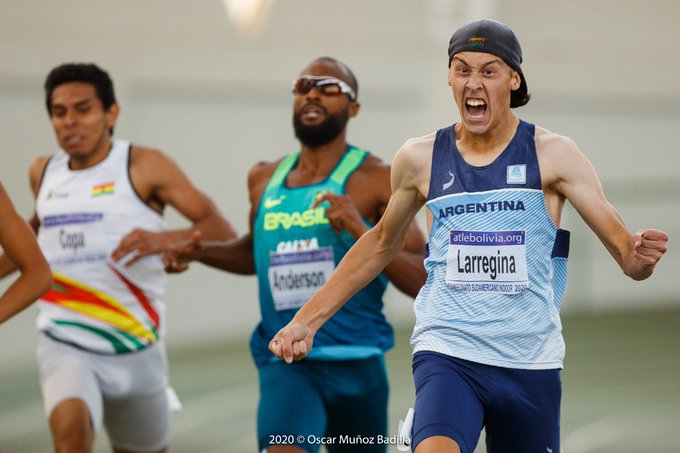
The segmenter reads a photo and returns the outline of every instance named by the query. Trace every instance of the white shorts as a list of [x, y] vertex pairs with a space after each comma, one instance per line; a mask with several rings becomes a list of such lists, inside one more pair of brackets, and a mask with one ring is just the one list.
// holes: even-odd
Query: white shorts
[[64, 400], [74, 398], [84, 401], [88, 408], [95, 432], [101, 427], [103, 421], [112, 445], [116, 448], [142, 452], [159, 450], [167, 446], [169, 434], [169, 409], [167, 393], [167, 358], [163, 343], [158, 343], [138, 352], [120, 355], [107, 355], [91, 353], [42, 335], [39, 342], [37, 355], [45, 412], [48, 418], [53, 409]]

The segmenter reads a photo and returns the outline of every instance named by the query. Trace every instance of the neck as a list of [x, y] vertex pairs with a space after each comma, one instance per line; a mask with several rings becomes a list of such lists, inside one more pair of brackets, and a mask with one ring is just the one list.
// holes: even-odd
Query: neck
[[331, 172], [343, 155], [349, 146], [346, 142], [346, 138], [345, 133], [341, 133], [329, 143], [315, 147], [310, 147], [302, 144], [299, 161], [296, 168], [297, 171], [307, 174], [311, 177], [325, 177]]
[[519, 120], [514, 114], [510, 113], [500, 122], [490, 129], [480, 134], [474, 133], [467, 129], [459, 122], [455, 127], [455, 133], [456, 145], [462, 155], [474, 155], [479, 157], [490, 156], [494, 157], [501, 153], [514, 136], [518, 126]]
[[72, 153], [69, 160], [69, 168], [73, 170], [83, 170], [95, 166], [107, 158], [113, 145], [111, 137], [107, 135], [103, 142], [92, 151], [87, 153]]

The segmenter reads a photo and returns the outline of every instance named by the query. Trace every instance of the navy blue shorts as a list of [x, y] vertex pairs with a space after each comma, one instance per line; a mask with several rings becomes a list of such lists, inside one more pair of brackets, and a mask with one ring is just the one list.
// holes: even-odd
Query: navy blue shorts
[[322, 442], [330, 453], [348, 452], [383, 453], [387, 450], [385, 443], [379, 443], [379, 436], [387, 437], [387, 417], [388, 385], [384, 357], [380, 355], [366, 359], [339, 361], [320, 361], [304, 360], [290, 364], [280, 361], [265, 365], [259, 369], [260, 387], [260, 401], [258, 409], [258, 438], [260, 450], [272, 445], [289, 444], [296, 445], [310, 453], [318, 452]]
[[486, 431], [486, 453], [495, 453], [560, 452], [559, 435], [561, 391], [560, 370], [529, 370], [505, 368], [480, 364], [433, 352], [417, 352], [413, 359], [413, 371], [416, 390], [416, 398], [412, 440], [413, 449], [424, 439], [434, 436], [444, 436], [452, 439], [458, 443], [463, 453], [472, 453], [477, 445], [483, 427]]

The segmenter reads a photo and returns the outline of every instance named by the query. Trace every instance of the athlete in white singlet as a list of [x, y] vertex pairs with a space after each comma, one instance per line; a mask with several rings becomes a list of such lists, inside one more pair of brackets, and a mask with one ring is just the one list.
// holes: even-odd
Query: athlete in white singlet
[[[38, 329], [42, 332], [38, 353], [41, 388], [56, 452], [91, 452], [97, 429], [104, 423], [114, 452], [163, 452], [167, 448], [169, 403], [167, 391], [167, 360], [163, 345], [165, 323], [162, 299], [165, 286], [165, 274], [162, 256], [174, 243], [199, 231], [204, 236], [225, 240], [234, 237], [233, 230], [208, 198], [195, 188], [179, 168], [162, 152], [111, 139], [119, 110], [111, 80], [106, 72], [92, 64], [66, 64], [52, 70], [45, 81], [47, 108], [61, 150], [51, 156], [37, 159], [30, 169], [30, 180], [36, 199], [36, 212], [29, 222], [38, 233], [39, 242], [53, 272], [54, 286], [39, 301]], [[182, 230], [167, 230], [161, 214], [168, 203], [193, 224]], [[0, 270], [5, 274], [13, 268], [5, 255], [0, 258]]]

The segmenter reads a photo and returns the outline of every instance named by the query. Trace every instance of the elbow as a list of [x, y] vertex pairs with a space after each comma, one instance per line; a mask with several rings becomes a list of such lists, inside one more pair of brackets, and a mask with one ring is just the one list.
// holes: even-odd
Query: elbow
[[226, 219], [219, 215], [217, 221], [219, 225], [217, 234], [216, 235], [215, 240], [228, 241], [237, 238], [237, 234], [235, 230], [232, 226]]
[[422, 287], [422, 285], [418, 286], [414, 283], [414, 284], [399, 285], [395, 285], [399, 291], [408, 296], [414, 299], [416, 298], [419, 292]]
[[415, 272], [405, 281], [395, 285], [399, 291], [405, 294], [410, 297], [415, 299], [419, 293], [421, 289], [425, 283], [427, 276], [425, 269], [421, 268]]
[[54, 283], [52, 275], [48, 268], [46, 271], [41, 272], [36, 285], [37, 291], [39, 293], [37, 296], [38, 298], [42, 296], [51, 289]]

